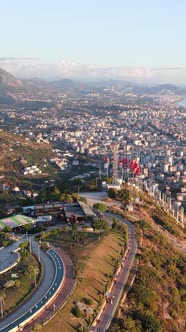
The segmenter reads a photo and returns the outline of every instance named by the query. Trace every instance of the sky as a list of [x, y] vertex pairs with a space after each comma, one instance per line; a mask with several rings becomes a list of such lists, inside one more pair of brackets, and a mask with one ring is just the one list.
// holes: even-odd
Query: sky
[[20, 77], [28, 77], [37, 76], [45, 78], [51, 78], [58, 77], [103, 79], [107, 78], [132, 79], [150, 81], [172, 81], [176, 83], [186, 84], [186, 44], [185, 40], [186, 26], [186, 0], [180, 0], [45, 0], [0, 0], [0, 39], [1, 43], [0, 54], [0, 67]]

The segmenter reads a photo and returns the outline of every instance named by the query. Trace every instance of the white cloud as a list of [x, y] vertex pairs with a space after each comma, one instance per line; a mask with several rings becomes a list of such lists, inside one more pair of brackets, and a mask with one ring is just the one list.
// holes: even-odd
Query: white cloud
[[186, 84], [186, 68], [176, 67], [147, 67], [143, 66], [139, 67], [129, 67], [125, 66], [121, 67], [99, 67], [92, 65], [86, 65], [74, 62], [64, 60], [64, 59], [52, 64], [45, 62], [39, 59], [25, 58], [0, 58], [0, 67], [14, 75], [18, 78], [29, 78], [38, 77], [44, 79], [59, 79], [63, 78], [86, 79], [94, 80], [98, 79], [114, 79], [129, 80], [147, 83], [165, 83]]

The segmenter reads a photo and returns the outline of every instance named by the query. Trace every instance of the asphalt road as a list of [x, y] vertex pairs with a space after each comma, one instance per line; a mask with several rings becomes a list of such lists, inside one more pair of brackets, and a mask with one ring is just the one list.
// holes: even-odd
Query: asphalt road
[[[36, 324], [40, 324], [42, 325], [45, 321], [45, 323], [51, 319], [58, 311], [58, 309], [62, 308], [66, 303], [69, 297], [73, 291], [76, 285], [76, 281], [74, 273], [74, 268], [72, 262], [69, 257], [63, 250], [59, 249], [55, 249], [55, 250], [59, 256], [60, 255], [65, 267], [64, 272], [64, 281], [60, 289], [55, 298], [46, 308], [43, 312], [27, 324], [24, 328], [24, 332], [29, 332], [33, 329]], [[62, 331], [63, 322], [61, 320], [61, 330], [59, 331]], [[55, 307], [55, 312], [54, 310]]]
[[106, 331], [109, 327], [113, 318], [118, 305], [120, 300], [123, 293], [124, 286], [126, 285], [129, 275], [137, 250], [137, 242], [135, 236], [135, 229], [132, 223], [131, 223], [125, 219], [120, 216], [110, 213], [105, 213], [105, 216], [111, 220], [111, 218], [115, 217], [116, 218], [127, 225], [128, 229], [128, 247], [127, 254], [125, 260], [123, 260], [123, 266], [118, 274], [116, 278], [116, 282], [113, 286], [109, 296], [112, 297], [114, 296], [114, 299], [111, 304], [110, 302], [106, 302], [104, 309], [101, 314], [98, 321], [97, 322], [96, 326], [91, 327], [90, 326], [89, 331], [103, 332]]
[[0, 250], [0, 274], [3, 274], [5, 269], [10, 269], [16, 262], [19, 256], [18, 253], [14, 252], [13, 254], [14, 249], [15, 251], [23, 241], [22, 239], [20, 240], [15, 242], [11, 244], [11, 245]]
[[[8, 326], [18, 319], [18, 318], [22, 316], [28, 311], [32, 310], [32, 309], [40, 300], [47, 292], [52, 285], [53, 283], [54, 277], [55, 279], [56, 270], [55, 266], [51, 258], [42, 250], [40, 250], [40, 257], [43, 265], [44, 273], [43, 278], [41, 284], [37, 287], [35, 292], [33, 293], [31, 297], [26, 300], [20, 307], [11, 313], [7, 316], [0, 320], [0, 331], [3, 332], [10, 331], [10, 329]], [[38, 243], [34, 242], [32, 242], [32, 252], [37, 255], [38, 255]]]

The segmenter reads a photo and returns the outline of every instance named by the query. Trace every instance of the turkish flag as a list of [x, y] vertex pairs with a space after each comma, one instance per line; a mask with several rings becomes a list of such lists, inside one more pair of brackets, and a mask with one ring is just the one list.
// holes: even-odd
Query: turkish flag
[[141, 171], [141, 167], [139, 165], [134, 171], [134, 175], [138, 175]]
[[127, 164], [128, 160], [128, 158], [124, 158], [123, 162], [122, 160], [122, 165], [123, 165]]

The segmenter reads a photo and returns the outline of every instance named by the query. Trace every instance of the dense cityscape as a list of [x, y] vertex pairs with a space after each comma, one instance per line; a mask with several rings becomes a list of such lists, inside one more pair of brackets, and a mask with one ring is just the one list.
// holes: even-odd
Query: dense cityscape
[[1, 2], [0, 32], [1, 36], [0, 77], [0, 332], [186, 332], [186, 326], [186, 46], [184, 42], [186, 27], [186, 8], [185, 1], [110, 0], [76, 1], [47, 0], [43, 1], [6, 0]]
[[[104, 84], [100, 87], [75, 89], [73, 85], [78, 83], [68, 82], [67, 86], [60, 88], [51, 87], [52, 93], [49, 89], [41, 99], [41, 91], [30, 94], [24, 93], [11, 94], [16, 100], [16, 106], [1, 107], [0, 119], [2, 128], [36, 142], [52, 144], [54, 149], [54, 154], [50, 161], [62, 170], [67, 170], [71, 162], [78, 165], [78, 157], [83, 155], [89, 157], [93, 164], [98, 161], [101, 165], [103, 175], [112, 176], [112, 152], [110, 147], [113, 142], [118, 142], [118, 161], [127, 158], [136, 160], [141, 167], [141, 172], [138, 178], [158, 183], [161, 190], [178, 201], [185, 208], [186, 184], [186, 143], [185, 109], [177, 102], [183, 97], [175, 93], [173, 86], [160, 86], [157, 94], [151, 89], [147, 88], [145, 93], [145, 88], [135, 87], [127, 87], [119, 82]], [[41, 173], [37, 166], [28, 166], [22, 171], [24, 175]], [[72, 156], [76, 159], [71, 161]], [[107, 162], [104, 160], [107, 155]]]

